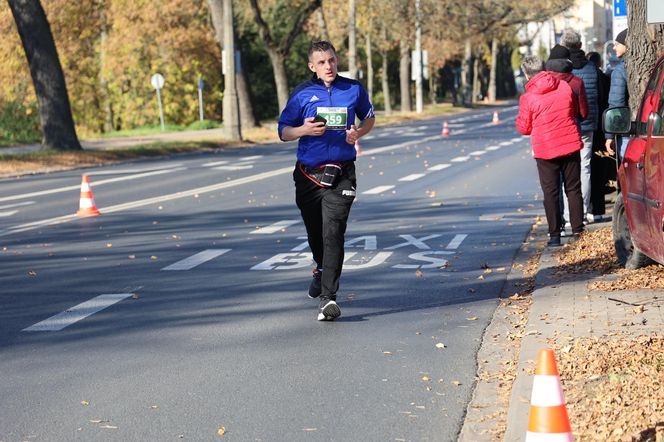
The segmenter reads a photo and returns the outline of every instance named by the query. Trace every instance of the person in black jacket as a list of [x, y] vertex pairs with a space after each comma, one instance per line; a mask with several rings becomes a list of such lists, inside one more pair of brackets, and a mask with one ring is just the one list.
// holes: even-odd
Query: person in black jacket
[[[608, 186], [609, 181], [616, 181], [616, 164], [614, 159], [606, 153], [604, 135], [600, 124], [599, 123], [593, 138], [593, 154], [591, 162], [591, 204], [593, 217], [595, 222], [609, 221], [610, 217], [605, 216], [606, 211], [605, 198], [605, 194], [612, 192], [614, 188]], [[600, 118], [608, 107], [608, 98], [610, 86], [610, 77], [601, 71], [602, 60], [601, 55], [597, 52], [589, 52], [587, 55], [588, 60], [596, 67], [598, 75], [598, 114]]]

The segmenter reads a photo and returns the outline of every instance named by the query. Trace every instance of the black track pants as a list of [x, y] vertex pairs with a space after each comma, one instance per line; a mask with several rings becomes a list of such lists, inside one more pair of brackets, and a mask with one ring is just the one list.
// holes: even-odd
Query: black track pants
[[323, 188], [314, 183], [302, 173], [297, 165], [293, 174], [296, 192], [296, 203], [300, 211], [307, 230], [308, 240], [314, 259], [318, 268], [322, 269], [322, 292], [321, 296], [336, 299], [344, 256], [344, 237], [351, 206], [355, 198], [356, 180], [354, 164], [350, 163], [346, 166], [334, 186], [330, 188]]
[[560, 177], [562, 173], [565, 190], [568, 199], [570, 211], [570, 220], [573, 233], [583, 232], [583, 202], [581, 194], [580, 167], [580, 153], [576, 152], [565, 156], [547, 160], [537, 158], [536, 162], [541, 186], [544, 196], [544, 207], [549, 229], [549, 236], [559, 236], [562, 227], [559, 201], [561, 188], [560, 183]]

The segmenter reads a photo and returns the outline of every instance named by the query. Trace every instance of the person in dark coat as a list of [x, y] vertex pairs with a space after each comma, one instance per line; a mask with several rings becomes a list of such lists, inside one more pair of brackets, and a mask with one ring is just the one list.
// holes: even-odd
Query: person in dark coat
[[[616, 164], [614, 158], [608, 155], [605, 149], [605, 140], [601, 125], [599, 123], [593, 138], [593, 155], [591, 161], [591, 204], [593, 217], [595, 222], [610, 221], [610, 216], [605, 216], [606, 210], [605, 199], [605, 195], [616, 189], [608, 186], [609, 181], [616, 181]], [[601, 71], [602, 61], [601, 55], [597, 52], [589, 52], [587, 55], [588, 60], [596, 67], [598, 75], [598, 114], [600, 118], [608, 107], [608, 98], [610, 86], [610, 77]]]
[[[581, 151], [581, 179], [585, 218], [587, 222], [593, 222], [594, 218], [591, 213], [591, 168], [592, 148], [594, 132], [598, 126], [598, 75], [596, 67], [588, 61], [582, 48], [581, 35], [572, 29], [564, 29], [561, 39], [561, 44], [570, 50], [570, 60], [572, 64], [572, 74], [582, 80], [585, 89], [588, 106], [588, 115], [580, 123], [581, 136], [584, 145]], [[567, 205], [565, 203], [565, 216], [567, 219], [569, 212]]]
[[[629, 96], [627, 79], [624, 64], [623, 57], [627, 51], [626, 41], [628, 30], [627, 28], [618, 34], [614, 41], [614, 49], [617, 56], [620, 60], [611, 73], [611, 82], [608, 101], [609, 108], [625, 106], [629, 106]], [[614, 134], [608, 133], [604, 135], [606, 139], [605, 146], [608, 152], [613, 156], [617, 149], [619, 162], [622, 158], [627, 144], [627, 140], [620, 136], [614, 137]]]

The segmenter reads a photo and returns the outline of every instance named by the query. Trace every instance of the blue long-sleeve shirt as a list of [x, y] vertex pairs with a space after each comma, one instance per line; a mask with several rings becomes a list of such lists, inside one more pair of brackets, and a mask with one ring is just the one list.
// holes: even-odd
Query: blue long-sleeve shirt
[[355, 160], [356, 154], [354, 145], [346, 143], [346, 132], [355, 121], [356, 117], [362, 120], [374, 117], [374, 110], [366, 91], [360, 82], [337, 75], [328, 89], [323, 81], [315, 77], [301, 84], [295, 88], [279, 118], [278, 127], [279, 137], [283, 140], [282, 136], [283, 128], [287, 126], [298, 127], [304, 124], [304, 119], [327, 111], [331, 108], [344, 111], [346, 118], [345, 125], [334, 128], [334, 122], [328, 120], [328, 127], [322, 136], [301, 136], [298, 143], [297, 159], [307, 167], [315, 167], [325, 163]]

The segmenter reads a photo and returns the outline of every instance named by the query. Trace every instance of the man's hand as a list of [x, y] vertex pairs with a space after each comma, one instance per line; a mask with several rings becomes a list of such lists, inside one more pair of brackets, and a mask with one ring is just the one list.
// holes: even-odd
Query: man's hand
[[353, 144], [353, 146], [360, 137], [360, 134], [355, 125], [353, 124], [349, 130], [346, 130], [346, 142], [349, 144]]
[[304, 123], [302, 128], [304, 135], [315, 136], [320, 136], [324, 134], [326, 130], [326, 123], [320, 122], [314, 122], [314, 117], [309, 117], [304, 119]]
[[615, 140], [613, 139], [607, 139], [605, 143], [605, 147], [610, 156], [614, 156], [615, 154]]

